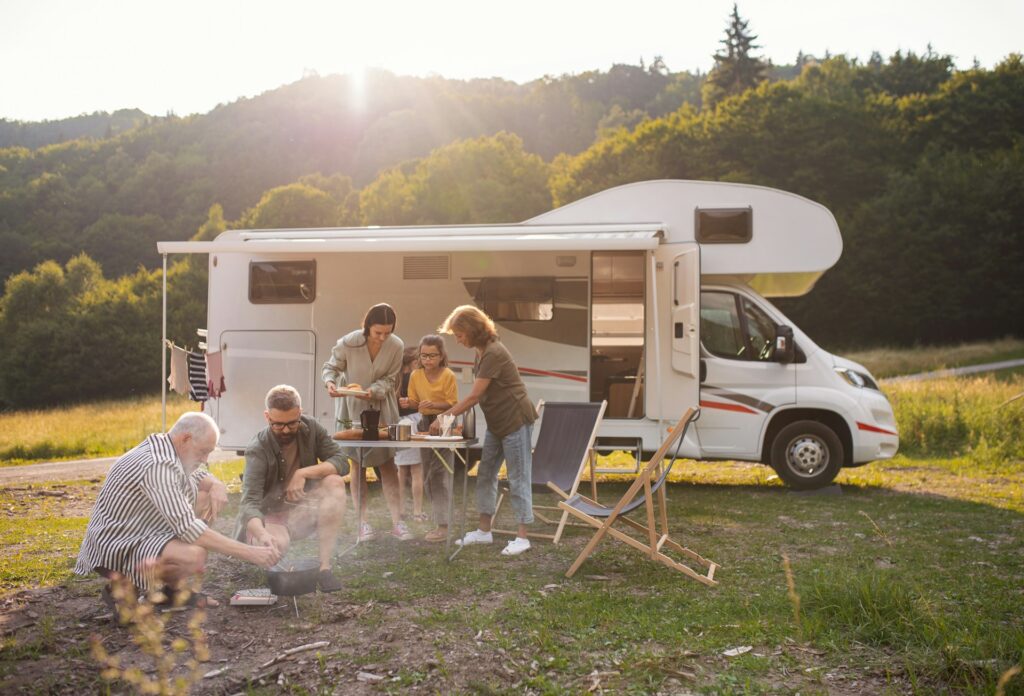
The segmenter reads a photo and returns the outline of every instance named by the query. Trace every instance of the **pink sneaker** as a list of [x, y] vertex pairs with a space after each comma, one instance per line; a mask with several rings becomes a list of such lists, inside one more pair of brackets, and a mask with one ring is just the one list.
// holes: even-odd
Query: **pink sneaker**
[[413, 535], [404, 521], [400, 521], [392, 528], [391, 534], [398, 539], [404, 541], [410, 540], [414, 538], [414, 535]]

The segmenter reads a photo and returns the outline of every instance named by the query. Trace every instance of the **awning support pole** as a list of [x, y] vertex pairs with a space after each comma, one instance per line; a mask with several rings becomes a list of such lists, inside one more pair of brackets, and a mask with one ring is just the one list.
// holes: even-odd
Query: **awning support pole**
[[163, 267], [162, 278], [162, 328], [161, 353], [162, 359], [161, 382], [162, 406], [162, 415], [161, 432], [167, 432], [167, 255], [165, 252], [162, 256]]

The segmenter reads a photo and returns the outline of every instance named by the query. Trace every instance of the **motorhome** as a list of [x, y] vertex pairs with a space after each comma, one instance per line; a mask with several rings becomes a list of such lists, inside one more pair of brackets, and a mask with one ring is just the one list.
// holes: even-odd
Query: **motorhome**
[[[766, 462], [793, 488], [816, 488], [830, 483], [840, 469], [894, 456], [899, 438], [892, 407], [866, 368], [823, 350], [765, 298], [803, 295], [840, 257], [843, 242], [831, 211], [798, 195], [759, 186], [716, 182], [659, 180], [614, 187], [517, 224], [252, 230], [228, 230], [209, 242], [160, 242], [166, 267], [167, 254], [209, 254], [208, 351], [222, 353], [226, 392], [204, 406], [222, 428], [221, 447], [242, 449], [263, 425], [262, 398], [271, 385], [288, 382], [300, 391], [305, 409], [333, 431], [335, 410], [319, 376], [336, 340], [360, 325], [368, 306], [387, 301], [398, 313], [396, 332], [408, 345], [433, 332], [455, 306], [474, 303], [489, 314], [516, 361], [533, 401], [608, 401], [598, 446], [651, 453], [660, 443], [665, 427], [689, 407], [700, 405], [700, 417], [681, 445], [679, 457]], [[472, 383], [473, 353], [449, 340], [448, 351], [464, 397]]]

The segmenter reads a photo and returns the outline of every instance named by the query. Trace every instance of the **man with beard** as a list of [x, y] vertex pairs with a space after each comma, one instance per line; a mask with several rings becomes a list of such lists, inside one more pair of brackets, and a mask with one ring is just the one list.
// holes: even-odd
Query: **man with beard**
[[254, 545], [276, 549], [283, 557], [292, 541], [307, 537], [316, 531], [318, 536], [320, 569], [318, 584], [320, 591], [331, 592], [341, 589], [342, 584], [332, 573], [332, 558], [346, 504], [346, 489], [342, 477], [348, 473], [348, 464], [338, 445], [324, 427], [313, 418], [302, 414], [300, 394], [290, 385], [272, 387], [265, 399], [267, 427], [256, 435], [245, 450], [246, 460], [236, 538]]
[[[182, 415], [168, 433], [153, 434], [117, 460], [112, 466], [95, 503], [74, 571], [83, 575], [94, 571], [112, 580], [126, 576], [140, 591], [155, 592], [166, 588], [163, 604], [178, 604], [178, 591], [192, 603], [204, 606], [216, 606], [216, 601], [201, 594], [185, 592], [187, 583], [203, 573], [208, 550], [223, 553], [267, 568], [279, 561], [280, 555], [274, 546], [253, 547], [224, 536], [209, 527], [227, 501], [226, 486], [201, 467], [218, 444], [219, 432], [216, 423], [205, 413], [189, 412]], [[110, 585], [103, 588], [103, 600], [112, 608], [116, 607]]]

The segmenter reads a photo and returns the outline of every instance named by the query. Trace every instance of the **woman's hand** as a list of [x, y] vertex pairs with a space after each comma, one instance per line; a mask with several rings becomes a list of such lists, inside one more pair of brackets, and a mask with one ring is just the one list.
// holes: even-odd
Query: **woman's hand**
[[410, 397], [399, 397], [399, 403], [400, 407], [404, 409], [418, 409], [422, 403]]
[[343, 396], [337, 389], [335, 382], [327, 382], [326, 386], [329, 396], [335, 398]]

